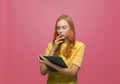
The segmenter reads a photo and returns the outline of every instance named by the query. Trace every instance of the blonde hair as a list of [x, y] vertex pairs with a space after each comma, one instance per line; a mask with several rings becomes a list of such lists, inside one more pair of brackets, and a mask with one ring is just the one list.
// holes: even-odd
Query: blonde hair
[[[58, 21], [63, 20], [64, 20], [69, 24], [70, 28], [69, 35], [67, 41], [67, 45], [65, 49], [64, 49], [62, 53], [66, 58], [70, 58], [72, 53], [72, 50], [75, 44], [75, 32], [74, 25], [72, 20], [69, 16], [65, 15], [60, 16], [57, 20], [55, 25], [55, 29], [53, 41], [53, 46], [56, 38], [57, 38], [58, 34], [56, 28], [57, 30], [57, 25]], [[55, 52], [54, 55], [59, 56], [60, 55], [61, 45], [60, 43], [58, 46], [58, 47]]]

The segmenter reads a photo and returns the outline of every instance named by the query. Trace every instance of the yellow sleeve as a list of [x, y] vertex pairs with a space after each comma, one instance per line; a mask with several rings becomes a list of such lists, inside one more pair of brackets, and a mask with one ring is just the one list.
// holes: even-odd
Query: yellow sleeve
[[85, 51], [85, 45], [83, 43], [78, 49], [72, 61], [72, 64], [78, 65], [80, 68], [82, 64]]
[[49, 43], [48, 44], [44, 55], [47, 56], [48, 56], [52, 48], [52, 43], [51, 42]]

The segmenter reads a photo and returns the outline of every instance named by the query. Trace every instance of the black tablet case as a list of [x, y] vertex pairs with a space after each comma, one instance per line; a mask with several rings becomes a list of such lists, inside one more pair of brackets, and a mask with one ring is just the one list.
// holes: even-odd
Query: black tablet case
[[[67, 68], [67, 66], [62, 58], [63, 57], [57, 56], [44, 56], [44, 57], [54, 64], [55, 64], [61, 67], [66, 68]], [[47, 66], [48, 70], [53, 71], [58, 71], [53, 68], [49, 66]]]

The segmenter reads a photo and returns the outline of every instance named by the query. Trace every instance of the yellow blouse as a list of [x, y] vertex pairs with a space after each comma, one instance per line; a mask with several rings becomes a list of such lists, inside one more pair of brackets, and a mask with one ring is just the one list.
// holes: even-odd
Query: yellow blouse
[[[75, 44], [75, 48], [73, 49], [71, 57], [68, 59], [65, 58], [62, 54], [61, 52], [60, 55], [63, 59], [68, 67], [69, 69], [73, 63], [74, 64], [80, 67], [81, 67], [83, 60], [85, 50], [85, 46], [84, 43], [76, 41]], [[70, 77], [63, 74], [59, 72], [53, 72], [49, 71], [48, 73], [48, 77], [47, 84], [78, 84], [77, 77], [77, 73], [74, 77]], [[46, 50], [46, 51], [45, 55], [48, 56], [50, 52], [53, 47], [52, 42], [50, 42], [47, 47]], [[64, 42], [61, 47], [61, 51], [65, 48], [66, 44]]]

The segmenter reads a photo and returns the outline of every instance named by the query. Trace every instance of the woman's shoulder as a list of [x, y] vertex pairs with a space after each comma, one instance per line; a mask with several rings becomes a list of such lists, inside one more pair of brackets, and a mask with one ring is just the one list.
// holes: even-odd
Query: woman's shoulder
[[75, 41], [75, 47], [85, 47], [85, 43], [80, 41]]
[[53, 45], [53, 42], [48, 42], [47, 46], [50, 47], [54, 46]]

